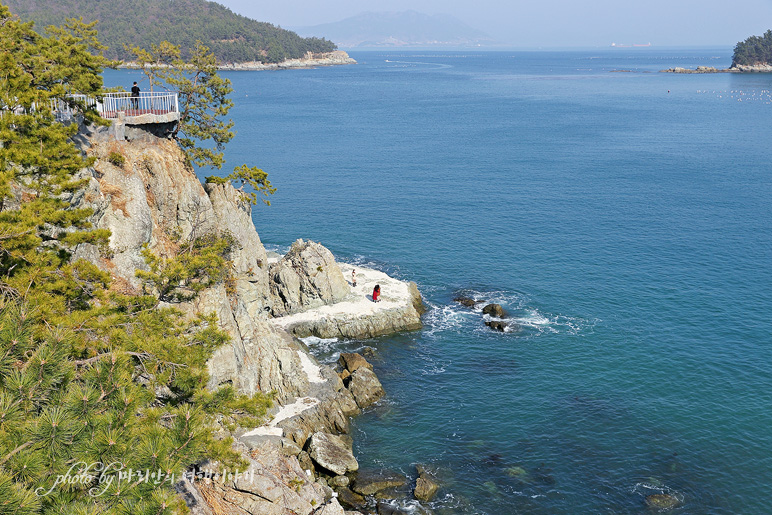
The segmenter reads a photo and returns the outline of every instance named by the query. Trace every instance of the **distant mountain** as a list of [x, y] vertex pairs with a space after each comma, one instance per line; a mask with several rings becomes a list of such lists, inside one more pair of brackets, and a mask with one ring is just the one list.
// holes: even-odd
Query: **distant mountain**
[[42, 31], [47, 25], [61, 25], [67, 18], [82, 17], [87, 22], [98, 20], [99, 40], [109, 47], [107, 57], [129, 61], [133, 57], [123, 49], [125, 44], [147, 48], [164, 40], [180, 46], [184, 55], [200, 40], [211, 49], [221, 62], [243, 62], [256, 61], [274, 63], [287, 59], [303, 57], [307, 52], [320, 53], [333, 51], [336, 46], [330, 41], [314, 37], [302, 38], [295, 33], [264, 22], [259, 22], [237, 14], [217, 3], [204, 0], [0, 0], [22, 19], [36, 21], [35, 30]]
[[484, 46], [496, 44], [495, 40], [485, 33], [470, 26], [452, 16], [443, 14], [428, 15], [412, 11], [402, 12], [367, 12], [336, 22], [307, 27], [301, 27], [294, 29], [300, 34], [323, 34], [339, 46], [346, 48], [366, 47], [443, 46]]

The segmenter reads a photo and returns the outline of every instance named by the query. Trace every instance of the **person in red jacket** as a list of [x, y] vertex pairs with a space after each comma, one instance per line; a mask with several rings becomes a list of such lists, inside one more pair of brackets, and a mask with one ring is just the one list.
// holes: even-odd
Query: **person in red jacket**
[[380, 286], [376, 285], [374, 288], [372, 295], [373, 302], [379, 302], [380, 300]]

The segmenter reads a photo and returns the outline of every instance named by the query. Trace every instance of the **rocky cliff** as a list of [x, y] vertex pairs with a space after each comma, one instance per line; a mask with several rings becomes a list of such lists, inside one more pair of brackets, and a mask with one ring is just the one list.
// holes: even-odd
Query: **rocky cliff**
[[[362, 272], [360, 284], [354, 289], [343, 276], [343, 268], [326, 248], [317, 243], [298, 240], [281, 260], [269, 266], [266, 252], [252, 223], [251, 207], [230, 184], [201, 184], [175, 143], [164, 136], [165, 130], [156, 126], [127, 127], [118, 135], [114, 129], [83, 128], [78, 138], [85, 152], [97, 158], [93, 167], [82, 171], [89, 185], [72, 200], [74, 206], [92, 208], [92, 225], [112, 231], [107, 254], [86, 243], [78, 248], [75, 257], [87, 259], [113, 275], [112, 287], [126, 293], [139, 293], [144, 288], [135, 271], [148, 269], [142, 254], [144, 247], [161, 257], [174, 255], [179, 241], [210, 234], [228, 235], [233, 241], [228, 257], [232, 264], [228, 280], [203, 290], [192, 300], [174, 305], [188, 315], [216, 313], [219, 324], [231, 335], [231, 342], [217, 350], [209, 362], [211, 390], [228, 383], [243, 393], [274, 392], [276, 403], [271, 420], [259, 428], [245, 428], [236, 433], [239, 449], [250, 464], [250, 479], [221, 477], [202, 482], [182, 482], [177, 487], [195, 513], [279, 514], [344, 513], [328, 484], [331, 469], [341, 470], [326, 457], [336, 445], [351, 455], [351, 440], [336, 436], [348, 432], [348, 417], [376, 401], [384, 393], [372, 370], [341, 373], [318, 363], [294, 334], [331, 334], [360, 337], [420, 327], [418, 289], [374, 271]], [[368, 274], [385, 285], [384, 301], [377, 304], [367, 299]], [[365, 312], [348, 309], [346, 305], [371, 304]], [[202, 464], [202, 468], [216, 468], [218, 464]], [[347, 465], [343, 473], [357, 470]]]

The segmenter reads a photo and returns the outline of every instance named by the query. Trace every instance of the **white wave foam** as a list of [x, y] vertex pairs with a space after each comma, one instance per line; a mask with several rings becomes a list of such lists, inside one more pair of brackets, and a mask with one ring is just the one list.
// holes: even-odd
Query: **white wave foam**
[[666, 494], [676, 499], [678, 503], [683, 504], [685, 498], [684, 494], [666, 485], [655, 478], [651, 478], [647, 481], [637, 482], [632, 489], [632, 492], [644, 496], [652, 495], [652, 492], [659, 494]]
[[402, 65], [408, 65], [406, 66], [394, 66], [394, 68], [414, 67], [415, 65], [432, 66], [443, 69], [447, 68], [451, 68], [454, 66], [448, 64], [442, 63], [438, 63], [415, 61], [397, 61], [391, 60], [393, 61], [386, 61], [386, 62], [399, 64]]
[[442, 363], [429, 362], [427, 366], [420, 370], [421, 375], [428, 376], [437, 375], [441, 374], [445, 372], [447, 363], [440, 364]]
[[424, 318], [425, 327], [424, 332], [424, 336], [432, 337], [439, 333], [451, 331], [457, 331], [463, 327], [469, 318], [469, 313], [465, 313], [457, 306], [452, 305], [438, 306], [430, 303], [428, 305], [429, 309]]
[[321, 338], [314, 336], [304, 337], [299, 339], [309, 347], [324, 346], [329, 345], [335, 343], [339, 341], [338, 338]]
[[[530, 338], [543, 334], [554, 334], [558, 333], [575, 334], [592, 327], [599, 321], [543, 312], [529, 304], [528, 296], [519, 293], [504, 291], [483, 291], [471, 289], [457, 291], [457, 295], [474, 299], [477, 303], [473, 308], [466, 308], [454, 302], [450, 308], [450, 313], [462, 313], [480, 315], [485, 305], [493, 303], [499, 304], [509, 313], [511, 318], [503, 319], [482, 315], [483, 322], [492, 320], [513, 322], [518, 325], [511, 325], [504, 330], [505, 334], [516, 334], [521, 337]], [[474, 331], [481, 333], [490, 333], [490, 329], [478, 323], [477, 319], [473, 319], [475, 324]], [[447, 324], [448, 313], [443, 313], [440, 317]], [[438, 324], [437, 329], [442, 330], [444, 325]]]
[[334, 363], [338, 359], [340, 351], [338, 347], [340, 342], [337, 338], [320, 338], [312, 336], [299, 339], [309, 348], [309, 350], [320, 363], [329, 364]]
[[413, 500], [390, 500], [386, 501], [381, 501], [386, 504], [393, 509], [397, 510], [402, 513], [414, 514], [425, 513], [425, 508], [423, 508], [419, 501]]

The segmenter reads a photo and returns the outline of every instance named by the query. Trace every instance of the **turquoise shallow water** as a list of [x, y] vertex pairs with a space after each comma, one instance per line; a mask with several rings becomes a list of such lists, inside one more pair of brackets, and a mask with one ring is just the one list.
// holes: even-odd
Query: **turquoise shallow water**
[[[732, 50], [605, 49], [590, 52], [472, 53], [359, 53], [357, 66], [278, 72], [232, 73], [237, 134], [226, 155], [231, 166], [247, 162], [264, 167], [277, 189], [272, 206], [255, 208], [254, 222], [265, 244], [283, 250], [298, 236], [323, 242], [342, 260], [371, 265], [418, 283], [430, 308], [423, 331], [367, 342], [311, 342], [322, 360], [332, 360], [340, 350], [373, 345], [379, 350], [374, 364], [388, 394], [384, 402], [354, 421], [355, 450], [362, 466], [384, 466], [413, 475], [415, 462], [437, 466], [446, 486], [433, 506], [451, 513], [649, 513], [643, 498], [652, 493], [672, 493], [684, 501], [676, 513], [768, 513], [772, 478], [772, 186], [769, 123], [772, 118], [772, 75], [678, 75], [655, 73], [670, 66], [728, 66]], [[495, 334], [482, 326], [481, 315], [451, 302], [459, 292], [502, 303], [523, 326], [522, 332]], [[128, 81], [123, 72], [107, 80]]]

